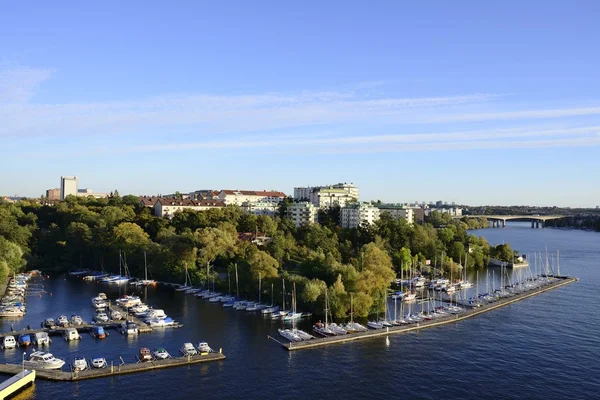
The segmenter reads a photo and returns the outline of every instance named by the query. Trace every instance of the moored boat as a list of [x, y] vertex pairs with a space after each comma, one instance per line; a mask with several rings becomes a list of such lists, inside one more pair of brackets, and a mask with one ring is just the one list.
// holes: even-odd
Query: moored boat
[[65, 361], [56, 358], [50, 353], [45, 352], [41, 351], [37, 351], [30, 354], [27, 360], [23, 361], [23, 366], [34, 369], [60, 369], [65, 363]]

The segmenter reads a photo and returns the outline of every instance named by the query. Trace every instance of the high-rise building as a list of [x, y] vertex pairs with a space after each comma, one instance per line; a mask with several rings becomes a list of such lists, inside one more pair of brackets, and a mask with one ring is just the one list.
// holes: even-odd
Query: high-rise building
[[298, 227], [311, 224], [317, 222], [318, 210], [312, 203], [304, 201], [306, 202], [296, 202], [291, 204], [287, 206], [287, 216], [293, 221], [295, 226]]
[[372, 225], [375, 221], [379, 220], [380, 215], [380, 211], [378, 208], [367, 203], [353, 203], [341, 208], [340, 215], [340, 225], [344, 228], [358, 228], [359, 226]]
[[78, 178], [75, 176], [62, 176], [61, 179], [60, 196], [60, 200], [64, 200], [68, 195], [72, 195], [77, 196], [78, 192]]
[[350, 203], [357, 202], [359, 197], [359, 189], [351, 183], [338, 183], [338, 184], [326, 186], [304, 187], [298, 187], [294, 188], [294, 200], [299, 201], [309, 201], [316, 207], [321, 209], [336, 206], [343, 207]]
[[58, 188], [53, 188], [55, 189], [50, 189], [46, 190], [46, 199], [49, 200], [60, 200], [61, 194], [61, 190]]

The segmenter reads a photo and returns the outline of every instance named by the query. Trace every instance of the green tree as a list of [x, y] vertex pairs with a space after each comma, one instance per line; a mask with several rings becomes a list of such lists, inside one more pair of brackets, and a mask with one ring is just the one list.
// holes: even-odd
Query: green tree
[[263, 279], [276, 278], [278, 275], [278, 262], [266, 252], [259, 250], [254, 252], [251, 257], [248, 261], [250, 266], [251, 275], [255, 280], [259, 278], [259, 274]]
[[123, 250], [128, 253], [144, 249], [149, 245], [149, 235], [143, 231], [143, 229], [135, 223], [124, 222], [116, 226], [113, 230], [115, 241], [114, 243], [117, 248]]

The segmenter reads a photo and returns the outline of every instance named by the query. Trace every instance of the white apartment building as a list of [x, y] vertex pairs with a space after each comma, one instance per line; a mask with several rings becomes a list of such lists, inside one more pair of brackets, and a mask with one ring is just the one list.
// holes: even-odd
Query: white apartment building
[[97, 193], [92, 191], [92, 189], [87, 188], [85, 189], [78, 189], [78, 191], [76, 195], [79, 197], [90, 197], [90, 196], [97, 199], [101, 198], [105, 198], [109, 197], [109, 194], [105, 193]]
[[245, 203], [258, 202], [267, 202], [278, 203], [284, 200], [286, 197], [285, 193], [277, 191], [265, 191], [267, 190], [259, 191], [237, 190], [221, 190], [216, 198], [222, 201], [227, 205], [236, 205], [241, 206]]
[[368, 203], [355, 203], [341, 208], [340, 217], [340, 223], [343, 228], [357, 228], [362, 225], [371, 225], [380, 218], [380, 209]]
[[275, 217], [278, 211], [279, 204], [274, 202], [244, 202], [241, 207], [247, 212], [251, 214], [257, 215], [265, 215], [271, 217]]
[[428, 216], [434, 211], [437, 211], [441, 213], [446, 213], [452, 216], [462, 216], [462, 208], [456, 207], [452, 207], [454, 208], [431, 208], [425, 209], [425, 215]]
[[214, 200], [205, 200], [199, 201], [187, 199], [163, 198], [159, 198], [154, 206], [155, 216], [172, 218], [176, 212], [182, 211], [185, 209], [189, 209], [197, 211], [204, 211], [209, 209], [226, 207], [222, 201]]
[[295, 226], [298, 227], [318, 222], [317, 221], [318, 215], [318, 210], [312, 203], [308, 202], [299, 202], [288, 205], [287, 210], [287, 216], [293, 221]]
[[408, 224], [412, 225], [415, 221], [415, 217], [413, 208], [391, 204], [386, 204], [382, 205], [377, 205], [380, 211], [380, 215], [384, 213], [388, 213], [392, 218], [397, 220], [400, 219], [404, 219]]
[[338, 206], [343, 207], [351, 203], [357, 202], [359, 197], [359, 189], [352, 184], [342, 183], [338, 183], [338, 184], [326, 186], [308, 187], [298, 187], [294, 188], [294, 199], [298, 201], [308, 201], [319, 208], [328, 208], [334, 206]]
[[65, 200], [66, 196], [72, 195], [77, 196], [78, 192], [78, 178], [75, 176], [61, 176], [60, 196], [60, 200]]

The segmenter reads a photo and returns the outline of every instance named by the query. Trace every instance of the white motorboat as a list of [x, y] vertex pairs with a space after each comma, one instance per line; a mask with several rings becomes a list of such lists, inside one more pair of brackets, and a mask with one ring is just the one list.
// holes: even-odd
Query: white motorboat
[[47, 332], [36, 332], [34, 336], [34, 343], [39, 346], [49, 345], [51, 342], [51, 340]]
[[55, 326], [55, 322], [53, 318], [46, 318], [43, 323], [43, 326], [47, 328], [53, 328]]
[[158, 348], [153, 351], [153, 353], [152, 353], [155, 359], [166, 359], [171, 358], [171, 355], [163, 348]]
[[149, 309], [150, 308], [146, 305], [144, 304], [140, 304], [135, 306], [131, 309], [135, 314], [139, 314], [147, 312]]
[[122, 319], [122, 315], [121, 312], [115, 309], [112, 309], [110, 313], [110, 319], [116, 321]]
[[204, 342], [199, 342], [197, 348], [198, 350], [201, 354], [213, 352], [213, 350], [209, 347], [208, 343]]
[[0, 310], [0, 317], [11, 318], [21, 317], [24, 316], [25, 312], [21, 308], [14, 306], [8, 306], [1, 309]]
[[5, 336], [2, 341], [2, 347], [3, 349], [7, 349], [16, 348], [17, 344], [17, 342], [14, 336], [8, 335], [10, 336]]
[[138, 328], [135, 322], [131, 321], [124, 321], [120, 326], [120, 332], [125, 335], [136, 335], [139, 333]]
[[159, 309], [151, 309], [153, 310], [149, 310], [146, 315], [146, 320], [159, 319], [163, 319], [167, 318], [167, 316], [164, 311], [165, 310]]
[[47, 353], [42, 351], [37, 351], [30, 354], [27, 360], [23, 361], [24, 367], [35, 369], [60, 369], [65, 363], [65, 361], [55, 358], [51, 353]]
[[176, 323], [169, 317], [167, 317], [163, 319], [154, 318], [149, 320], [148, 323], [150, 326], [154, 328], [159, 327], [165, 327], [172, 326]]
[[141, 299], [137, 296], [125, 295], [120, 298], [120, 299], [116, 300], [117, 303], [123, 307], [128, 308], [136, 306], [142, 304]]
[[77, 340], [81, 339], [81, 337], [78, 332], [77, 329], [73, 328], [69, 328], [64, 332], [63, 336], [66, 342], [67, 341]]
[[198, 350], [194, 347], [192, 343], [187, 342], [186, 344], [185, 342], [180, 350], [180, 352], [185, 356], [191, 356], [196, 355], [198, 354]]
[[94, 318], [95, 321], [100, 323], [104, 323], [109, 321], [109, 318], [107, 314], [105, 313], [98, 313]]
[[214, 296], [209, 299], [209, 302], [220, 302], [223, 296]]
[[71, 365], [72, 371], [76, 372], [77, 371], [83, 371], [89, 369], [89, 367], [87, 361], [84, 357], [75, 357]]
[[92, 367], [98, 369], [105, 368], [109, 367], [108, 366], [106, 359], [102, 357], [92, 358]]
[[70, 321], [73, 326], [76, 326], [83, 325], [83, 320], [80, 316], [76, 315], [72, 315]]
[[92, 303], [95, 308], [104, 308], [107, 306], [106, 301], [106, 300], [99, 296], [92, 298]]

